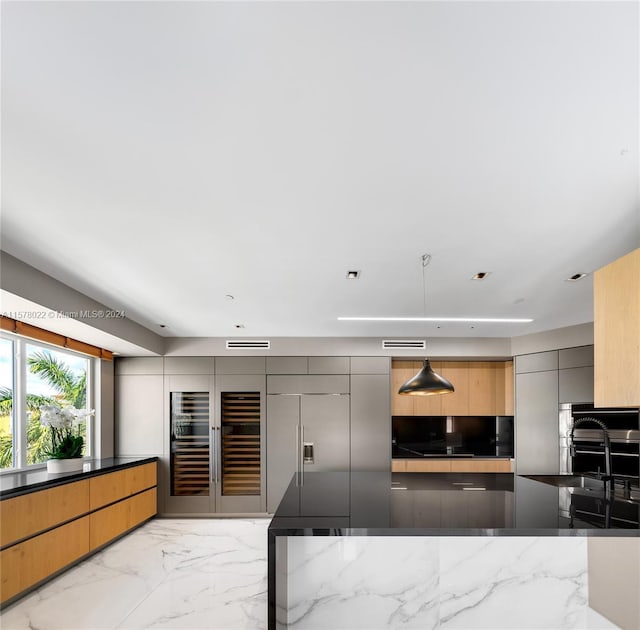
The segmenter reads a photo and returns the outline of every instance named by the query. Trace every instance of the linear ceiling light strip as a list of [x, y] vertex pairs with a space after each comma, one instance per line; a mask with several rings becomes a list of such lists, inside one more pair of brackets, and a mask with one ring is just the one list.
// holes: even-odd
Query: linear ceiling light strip
[[109, 361], [113, 359], [113, 353], [110, 351], [48, 330], [4, 316], [0, 316], [0, 329], [26, 337], [42, 341], [47, 343]]
[[342, 321], [379, 321], [434, 322], [470, 322], [501, 323], [530, 323], [534, 319], [526, 318], [469, 318], [447, 317], [345, 317], [341, 316], [336, 319]]

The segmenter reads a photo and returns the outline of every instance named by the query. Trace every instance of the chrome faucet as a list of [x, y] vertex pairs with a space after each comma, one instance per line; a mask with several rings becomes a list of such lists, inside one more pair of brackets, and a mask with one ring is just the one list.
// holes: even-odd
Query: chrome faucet
[[574, 439], [574, 431], [576, 427], [589, 422], [598, 425], [603, 434], [603, 448], [605, 472], [603, 476], [598, 469], [598, 479], [602, 479], [605, 484], [605, 489], [610, 488], [613, 492], [614, 488], [614, 478], [611, 471], [612, 466], [611, 453], [611, 447], [608, 429], [606, 425], [601, 421], [592, 417], [585, 417], [577, 420], [573, 423], [570, 433], [570, 454], [573, 458], [577, 452]]

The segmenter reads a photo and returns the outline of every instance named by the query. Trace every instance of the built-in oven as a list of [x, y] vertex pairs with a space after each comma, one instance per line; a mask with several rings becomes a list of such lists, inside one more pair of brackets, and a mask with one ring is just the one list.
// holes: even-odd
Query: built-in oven
[[560, 472], [567, 473], [605, 474], [606, 468], [605, 429], [608, 436], [610, 455], [611, 474], [618, 480], [630, 479], [634, 486], [640, 484], [640, 413], [638, 409], [618, 408], [596, 408], [588, 404], [561, 404], [559, 412]]

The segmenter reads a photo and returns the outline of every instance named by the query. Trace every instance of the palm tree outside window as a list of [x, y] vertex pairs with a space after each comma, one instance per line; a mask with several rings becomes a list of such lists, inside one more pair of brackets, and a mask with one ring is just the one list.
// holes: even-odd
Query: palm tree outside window
[[[19, 339], [13, 341], [3, 338], [0, 347], [0, 470], [45, 462], [49, 448], [50, 432], [40, 424], [40, 406], [54, 402], [63, 406], [70, 405], [80, 409], [88, 408], [88, 390], [89, 360], [84, 356]], [[86, 422], [82, 429], [85, 445], [84, 455], [89, 455], [90, 442]], [[18, 443], [21, 439], [25, 457], [18, 457]], [[16, 379], [14, 375], [19, 369], [24, 377]], [[11, 360], [6, 356], [9, 352], [15, 353]], [[14, 367], [13, 373], [7, 367], [11, 362]], [[24, 364], [20, 361], [24, 356]]]

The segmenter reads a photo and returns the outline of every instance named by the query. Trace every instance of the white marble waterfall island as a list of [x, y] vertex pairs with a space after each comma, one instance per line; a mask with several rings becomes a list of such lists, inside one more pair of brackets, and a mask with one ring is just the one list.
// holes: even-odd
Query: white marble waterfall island
[[[584, 628], [589, 605], [621, 627], [640, 619], [637, 597], [633, 597], [620, 621], [607, 611], [607, 598], [591, 591], [605, 583], [619, 593], [640, 588], [640, 501], [634, 496], [604, 493], [604, 487], [564, 487], [507, 473], [469, 474], [425, 474], [315, 472], [293, 479], [269, 527], [269, 628], [367, 630], [388, 628], [453, 629], [491, 628], [495, 630]], [[611, 578], [602, 580], [607, 563], [598, 562], [598, 580], [590, 576], [592, 545], [596, 545], [594, 556], [606, 555], [608, 543], [626, 545], [628, 565], [624, 580], [618, 578], [620, 566], [611, 567]]]

